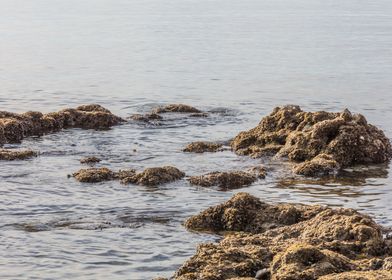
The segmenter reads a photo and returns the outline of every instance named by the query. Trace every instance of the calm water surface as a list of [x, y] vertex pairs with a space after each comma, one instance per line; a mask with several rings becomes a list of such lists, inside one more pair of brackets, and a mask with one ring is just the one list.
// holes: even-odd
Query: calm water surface
[[215, 236], [187, 232], [181, 225], [184, 219], [210, 206], [227, 200], [234, 192], [247, 191], [268, 202], [294, 202], [317, 203], [356, 208], [371, 215], [382, 224], [392, 227], [392, 184], [389, 166], [370, 167], [365, 173], [348, 172], [346, 177], [338, 181], [292, 180], [279, 162], [264, 162], [271, 170], [267, 178], [245, 189], [227, 192], [190, 186], [185, 180], [155, 188], [120, 184], [116, 182], [87, 185], [66, 177], [80, 168], [79, 158], [95, 154], [103, 159], [101, 165], [113, 168], [143, 168], [167, 164], [174, 165], [191, 175], [217, 170], [238, 169], [257, 164], [261, 161], [238, 157], [228, 151], [214, 154], [192, 155], [182, 153], [181, 148], [191, 140], [228, 140], [240, 131], [254, 126], [277, 105], [297, 103], [307, 110], [325, 110], [340, 111], [347, 107], [354, 112], [360, 112], [392, 138], [392, 2], [388, 0], [363, 1], [279, 0], [131, 0], [0, 0], [0, 110], [19, 112], [30, 110], [51, 111], [86, 103], [99, 103], [124, 117], [134, 113], [148, 111], [151, 107], [172, 102], [188, 103], [215, 112], [207, 119], [180, 119], [168, 121], [161, 126], [126, 124], [105, 132], [69, 130], [40, 138], [28, 139], [16, 147], [28, 147], [42, 152], [38, 158], [23, 162], [0, 162], [0, 279], [150, 279], [156, 276], [170, 276], [194, 251], [197, 243], [218, 240]]

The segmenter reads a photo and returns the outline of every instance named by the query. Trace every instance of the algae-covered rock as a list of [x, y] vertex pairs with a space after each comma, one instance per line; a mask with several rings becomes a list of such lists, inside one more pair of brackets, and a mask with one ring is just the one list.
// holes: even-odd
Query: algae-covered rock
[[222, 147], [224, 145], [220, 144], [211, 142], [207, 142], [197, 141], [198, 142], [193, 142], [187, 145], [183, 150], [185, 152], [198, 153], [211, 152], [215, 152], [219, 151]]
[[5, 160], [9, 161], [16, 160], [23, 160], [28, 159], [34, 157], [35, 157], [39, 154], [37, 152], [30, 150], [22, 150], [4, 149], [0, 149], [0, 160]]
[[254, 277], [261, 271], [260, 279], [283, 280], [289, 280], [306, 279], [310, 280], [323, 279], [371, 279], [389, 277], [387, 269], [392, 252], [390, 243], [385, 240], [382, 234], [382, 227], [376, 224], [371, 218], [352, 209], [339, 208], [335, 209], [318, 205], [310, 206], [286, 203], [273, 205], [262, 202], [255, 197], [245, 193], [239, 193], [228, 201], [220, 205], [212, 207], [187, 220], [185, 225], [188, 229], [226, 234], [223, 240], [216, 244], [203, 244], [198, 247], [196, 254], [187, 261], [176, 273], [174, 279], [188, 280], [195, 279], [212, 279], [217, 280], [244, 277]]
[[40, 136], [48, 133], [52, 133], [67, 128], [98, 129], [107, 129], [124, 121], [124, 120], [119, 117], [114, 115], [108, 110], [97, 104], [79, 106], [75, 109], [67, 109], [56, 112], [45, 114], [31, 111], [22, 114], [18, 114], [6, 112], [0, 112], [0, 145], [7, 143], [18, 143], [26, 137], [33, 136]]
[[150, 113], [146, 114], [134, 114], [128, 118], [134, 121], [145, 122], [158, 121], [163, 119], [164, 118], [156, 113]]
[[276, 107], [270, 115], [262, 119], [258, 126], [250, 130], [239, 133], [231, 143], [232, 149], [238, 154], [256, 157], [264, 155], [266, 151], [275, 152], [277, 156], [286, 157], [296, 163], [305, 163], [295, 168], [294, 171], [308, 176], [335, 173], [337, 169], [359, 164], [374, 164], [388, 162], [392, 156], [392, 148], [389, 140], [381, 130], [367, 122], [364, 116], [357, 114], [351, 114], [347, 109], [341, 113], [317, 112], [304, 112], [297, 106]]
[[154, 186], [171, 182], [178, 180], [184, 177], [185, 173], [174, 167], [170, 166], [166, 166], [162, 167], [147, 168], [142, 172], [134, 174], [130, 176], [124, 176], [121, 181], [124, 184], [135, 184], [149, 186]]
[[198, 114], [203, 113], [203, 112], [196, 108], [188, 105], [182, 104], [171, 104], [163, 106], [153, 109], [153, 111], [152, 112], [156, 114], [167, 113], [187, 113]]
[[214, 232], [233, 231], [241, 231], [253, 233], [260, 233], [270, 229], [286, 225], [290, 225], [309, 218], [317, 214], [323, 208], [320, 206], [312, 206], [285, 204], [272, 205], [262, 202], [255, 197], [246, 193], [238, 193], [230, 200], [220, 205], [209, 208], [199, 214], [188, 219], [185, 223], [185, 227], [192, 230], [197, 230]]
[[90, 157], [82, 158], [80, 161], [81, 164], [93, 164], [101, 162], [101, 159], [93, 156], [94, 157]]
[[336, 273], [320, 277], [319, 280], [382, 280], [392, 280], [392, 271], [390, 270], [376, 270], [372, 271], [352, 271], [340, 273]]
[[94, 183], [113, 180], [115, 177], [115, 173], [109, 169], [107, 168], [89, 168], [87, 169], [82, 169], [77, 172], [73, 173], [73, 177], [80, 182], [90, 183]]
[[233, 189], [248, 186], [255, 182], [259, 178], [253, 173], [242, 171], [232, 171], [228, 172], [213, 172], [199, 176], [193, 176], [188, 179], [191, 184], [206, 187], [211, 187], [215, 186], [221, 189]]

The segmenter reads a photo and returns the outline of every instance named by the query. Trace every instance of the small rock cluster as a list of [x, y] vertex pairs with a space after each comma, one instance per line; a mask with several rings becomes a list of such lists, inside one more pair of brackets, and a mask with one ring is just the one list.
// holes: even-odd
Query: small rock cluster
[[124, 120], [114, 115], [108, 110], [97, 104], [79, 106], [75, 109], [65, 109], [58, 112], [44, 114], [32, 111], [21, 114], [17, 114], [8, 112], [0, 112], [0, 146], [7, 143], [18, 143], [27, 136], [41, 136], [45, 134], [52, 133], [67, 128], [98, 129], [107, 129], [112, 126], [120, 124]]
[[233, 150], [240, 155], [249, 155], [253, 157], [258, 157], [273, 153], [279, 157], [286, 157], [295, 163], [294, 172], [298, 174], [309, 176], [316, 176], [336, 173], [342, 168], [359, 164], [374, 164], [388, 162], [392, 156], [392, 150], [390, 141], [380, 129], [368, 123], [364, 116], [360, 114], [352, 114], [346, 109], [342, 113], [318, 112], [303, 112], [299, 106], [288, 106], [275, 108], [270, 115], [262, 119], [258, 126], [248, 131], [242, 132], [235, 137], [231, 144]]
[[257, 198], [245, 193], [239, 193], [227, 202], [208, 209], [186, 221], [185, 226], [191, 230], [212, 232], [225, 235], [224, 239], [218, 244], [214, 243], [203, 244], [198, 247], [196, 254], [187, 261], [176, 273], [174, 279], [181, 280], [194, 280], [199, 279], [212, 280], [235, 279], [296, 280], [299, 279], [313, 280], [320, 279], [326, 280], [337, 279], [392, 279], [392, 240], [383, 237], [383, 228], [375, 223], [371, 218], [352, 209], [334, 209], [317, 205], [311, 206], [296, 204], [279, 204], [273, 205], [262, 202]]

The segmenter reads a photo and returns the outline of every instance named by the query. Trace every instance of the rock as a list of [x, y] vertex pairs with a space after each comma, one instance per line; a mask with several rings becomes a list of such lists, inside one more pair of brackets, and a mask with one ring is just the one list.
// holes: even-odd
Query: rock
[[30, 158], [35, 157], [39, 154], [37, 152], [30, 150], [18, 150], [4, 149], [0, 149], [0, 160], [5, 160], [9, 161], [16, 160], [23, 160], [28, 159]]
[[241, 231], [253, 233], [261, 233], [272, 228], [280, 227], [297, 223], [315, 215], [323, 208], [320, 206], [310, 206], [287, 204], [270, 205], [261, 201], [255, 197], [245, 193], [238, 193], [230, 200], [220, 205], [209, 208], [199, 214], [188, 219], [185, 223], [185, 227], [191, 230], [195, 230], [211, 232], [237, 231]]
[[125, 170], [120, 170], [117, 172], [115, 174], [116, 179], [122, 180], [123, 179], [137, 175], [136, 174], [136, 170], [134, 169], [127, 169]]
[[91, 168], [87, 169], [82, 169], [77, 172], [73, 174], [73, 177], [80, 182], [93, 183], [95, 183], [105, 181], [109, 181], [115, 179], [116, 174], [109, 169], [107, 168]]
[[155, 113], [150, 113], [148, 114], [143, 115], [141, 114], [135, 114], [129, 117], [129, 119], [136, 121], [143, 122], [148, 122], [162, 120], [163, 118], [163, 117]]
[[392, 156], [392, 150], [390, 141], [381, 130], [367, 123], [365, 117], [359, 114], [353, 116], [347, 109], [341, 113], [317, 112], [303, 112], [299, 106], [290, 105], [288, 106], [275, 108], [270, 115], [262, 119], [258, 126], [248, 131], [242, 132], [235, 137], [231, 144], [233, 150], [240, 155], [249, 155], [255, 157], [263, 156], [268, 152], [275, 152], [277, 157], [286, 157], [290, 160], [301, 165], [294, 168], [295, 172], [309, 176], [329, 174], [334, 173], [339, 169], [359, 164], [375, 164], [388, 162]]
[[144, 172], [138, 173], [130, 176], [126, 176], [120, 181], [124, 184], [135, 184], [149, 186], [154, 186], [171, 182], [178, 180], [184, 177], [185, 173], [181, 171], [174, 167], [168, 166], [162, 167], [148, 168], [143, 171]]
[[[185, 222], [185, 226], [192, 230], [213, 232], [219, 234], [225, 234], [224, 238], [218, 243], [201, 244], [194, 255], [176, 272], [174, 279], [186, 280], [201, 279], [215, 279], [213, 280], [251, 278], [258, 274], [263, 274], [264, 279], [279, 280], [288, 280], [305, 279], [309, 280], [324, 279], [390, 279], [391, 271], [387, 270], [392, 253], [392, 244], [382, 236], [382, 227], [376, 224], [371, 218], [352, 209], [339, 208], [335, 209], [316, 205], [311, 206], [285, 203], [273, 205], [262, 202], [255, 197], [245, 193], [239, 193], [223, 204], [209, 208], [198, 215], [192, 217]], [[259, 268], [264, 268], [261, 273]]]
[[0, 112], [0, 145], [7, 143], [18, 143], [26, 137], [33, 136], [40, 136], [48, 133], [52, 133], [60, 130], [64, 128], [100, 129], [107, 129], [124, 121], [123, 119], [114, 115], [108, 110], [97, 104], [79, 106], [75, 109], [67, 109], [57, 112], [45, 114], [30, 111], [22, 114], [18, 114], [6, 112]]
[[255, 276], [255, 279], [262, 280], [268, 280], [270, 277], [270, 273], [269, 269], [264, 269], [257, 271], [257, 272]]
[[320, 277], [319, 280], [382, 280], [392, 280], [392, 271], [390, 270], [376, 270], [374, 271], [354, 271], [332, 274]]
[[187, 113], [198, 114], [203, 113], [203, 112], [196, 108], [188, 105], [182, 104], [170, 104], [165, 106], [164, 106], [153, 109], [152, 113], [158, 114], [165, 113]]
[[220, 144], [209, 142], [203, 142], [199, 141], [197, 142], [193, 142], [187, 145], [183, 150], [185, 152], [199, 153], [210, 152], [216, 152], [220, 150], [222, 146], [222, 144]]
[[248, 172], [240, 171], [232, 171], [230, 172], [213, 172], [209, 173], [199, 176], [193, 176], [188, 179], [191, 184], [200, 186], [205, 187], [213, 187], [215, 186], [223, 190], [241, 188], [250, 185], [256, 181], [258, 177], [254, 174]]
[[101, 162], [101, 159], [100, 159], [96, 157], [87, 157], [80, 160], [81, 165], [82, 164], [93, 164]]

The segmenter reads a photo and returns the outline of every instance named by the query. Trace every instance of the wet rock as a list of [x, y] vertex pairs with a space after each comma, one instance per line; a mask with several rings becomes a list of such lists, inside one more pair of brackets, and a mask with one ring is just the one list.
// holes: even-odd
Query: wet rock
[[99, 129], [107, 129], [124, 121], [123, 119], [114, 115], [108, 110], [97, 104], [79, 106], [75, 109], [67, 109], [57, 112], [45, 114], [31, 111], [22, 114], [18, 114], [6, 112], [0, 112], [0, 145], [7, 143], [18, 143], [26, 137], [33, 136], [40, 136], [48, 133], [52, 133], [60, 130], [66, 128]]
[[5, 160], [9, 161], [16, 160], [22, 160], [29, 159], [33, 157], [35, 157], [39, 154], [37, 152], [30, 150], [18, 150], [4, 149], [0, 149], [0, 160]]
[[128, 118], [134, 121], [145, 122], [147, 123], [153, 121], [158, 121], [163, 119], [163, 117], [155, 113], [151, 113], [147, 114], [134, 114]]
[[214, 143], [210, 142], [203, 142], [199, 141], [197, 142], [193, 142], [187, 145], [183, 150], [185, 152], [199, 153], [210, 152], [216, 152], [220, 150], [221, 149], [223, 145], [221, 144]]
[[198, 176], [192, 176], [188, 179], [191, 184], [200, 186], [205, 187], [217, 187], [220, 189], [224, 190], [240, 188], [250, 185], [259, 179], [265, 178], [266, 170], [262, 167], [255, 167], [245, 171], [240, 171], [218, 172], [213, 172]]
[[310, 206], [286, 204], [282, 204], [272, 205], [262, 202], [257, 198], [246, 193], [238, 193], [230, 200], [220, 205], [209, 208], [199, 214], [188, 219], [185, 223], [185, 227], [191, 230], [195, 230], [212, 232], [241, 231], [253, 233], [260, 233], [270, 229], [293, 224], [309, 218], [317, 214], [323, 208], [320, 206]]
[[81, 165], [82, 164], [93, 164], [101, 162], [101, 159], [100, 159], [96, 157], [87, 157], [80, 160]]
[[116, 174], [109, 169], [107, 168], [90, 168], [86, 169], [82, 169], [77, 172], [73, 173], [73, 177], [80, 182], [91, 183], [95, 183], [99, 182], [112, 180], [115, 179]]
[[122, 180], [126, 178], [135, 176], [136, 174], [136, 170], [134, 169], [127, 169], [125, 170], [120, 170], [117, 172], [115, 174], [116, 179]]
[[160, 167], [148, 168], [141, 172], [130, 176], [126, 176], [120, 181], [124, 184], [135, 184], [149, 186], [154, 186], [171, 182], [178, 180], [184, 177], [185, 173], [174, 167], [170, 166], [163, 166], [165, 167]]
[[203, 113], [203, 112], [196, 108], [188, 105], [182, 104], [168, 104], [170, 105], [163, 106], [153, 109], [153, 111], [152, 112], [156, 114], [169, 113], [187, 113], [198, 114]]
[[242, 132], [235, 137], [231, 144], [233, 150], [238, 154], [256, 157], [265, 155], [266, 151], [275, 152], [277, 157], [285, 157], [296, 163], [311, 162], [299, 166], [293, 171], [309, 176], [314, 175], [335, 173], [337, 169], [360, 164], [374, 164], [388, 162], [392, 156], [392, 150], [390, 142], [383, 132], [376, 127], [367, 123], [365, 117], [359, 114], [353, 115], [347, 109], [341, 113], [317, 112], [304, 112], [297, 106], [290, 105], [288, 106], [275, 108], [270, 115], [262, 119], [258, 126], [248, 131]]
[[388, 280], [392, 280], [392, 271], [388, 270], [377, 270], [373, 271], [353, 271], [340, 273], [332, 274], [320, 277], [319, 280], [379, 280], [383, 279]]
[[288, 280], [305, 279], [309, 280], [324, 279], [376, 279], [389, 279], [390, 271], [383, 269], [383, 265], [388, 267], [388, 261], [392, 254], [391, 245], [382, 235], [382, 227], [376, 224], [371, 218], [352, 209], [338, 208], [334, 209], [317, 205], [310, 206], [295, 204], [285, 204], [270, 205], [246, 193], [239, 193], [228, 201], [220, 205], [212, 207], [187, 220], [185, 225], [188, 229], [218, 233], [224, 233], [225, 237], [218, 243], [201, 244], [198, 248], [196, 254], [187, 261], [176, 273], [174, 279], [188, 280], [195, 279], [216, 279], [253, 278], [261, 268], [265, 269], [265, 279], [278, 280]]

